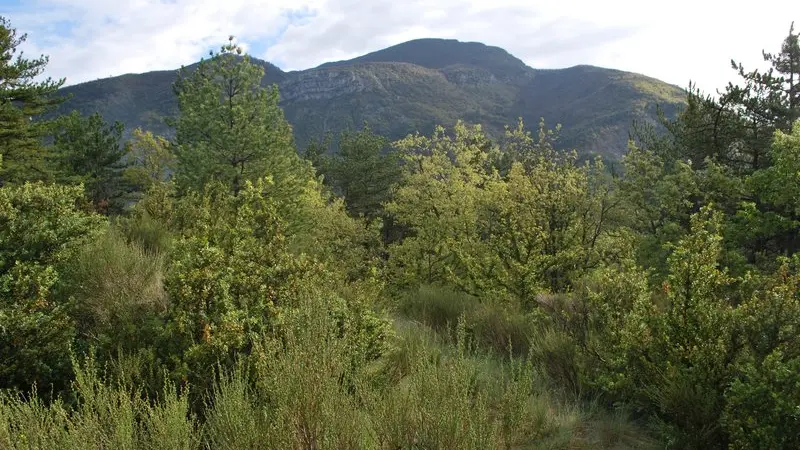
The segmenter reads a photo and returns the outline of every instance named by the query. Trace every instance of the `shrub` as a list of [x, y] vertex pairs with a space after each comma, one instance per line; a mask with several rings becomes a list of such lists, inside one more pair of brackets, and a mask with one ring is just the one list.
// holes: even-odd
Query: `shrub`
[[797, 375], [800, 371], [800, 357], [788, 359], [779, 349], [759, 363], [751, 362], [745, 363], [739, 371], [739, 376], [731, 384], [725, 395], [726, 405], [722, 421], [726, 431], [730, 437], [730, 447], [736, 449], [779, 449], [800, 448], [800, 437], [797, 432], [800, 426], [800, 379]]
[[89, 241], [102, 229], [105, 221], [102, 217], [79, 209], [77, 205], [83, 195], [82, 187], [68, 187], [38, 183], [0, 187], [0, 360], [5, 361], [0, 367], [0, 388], [13, 388], [28, 390], [34, 382], [43, 393], [63, 390], [70, 379], [69, 349], [74, 333], [66, 301], [53, 294], [58, 288], [63, 270], [76, 250]]
[[800, 448], [800, 440], [796, 431], [800, 425], [800, 358], [800, 258], [796, 255], [793, 263], [784, 258], [778, 259], [779, 269], [767, 281], [762, 290], [738, 308], [736, 314], [744, 340], [744, 348], [735, 365], [735, 375], [725, 395], [726, 404], [722, 422], [734, 448]]

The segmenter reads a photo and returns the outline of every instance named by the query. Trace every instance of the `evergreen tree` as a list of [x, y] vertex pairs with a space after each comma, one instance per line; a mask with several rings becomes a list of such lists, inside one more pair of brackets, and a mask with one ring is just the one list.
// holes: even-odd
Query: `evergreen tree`
[[182, 69], [173, 89], [177, 96], [180, 113], [174, 124], [176, 131], [176, 181], [180, 190], [200, 189], [210, 181], [216, 180], [226, 184], [235, 195], [242, 189], [246, 181], [269, 175], [275, 179], [277, 185], [292, 190], [291, 180], [299, 178], [305, 180], [310, 173], [310, 167], [301, 160], [293, 148], [292, 130], [278, 104], [280, 96], [276, 85], [266, 89], [260, 85], [265, 71], [246, 55], [242, 56], [242, 49], [235, 45], [232, 38], [216, 55], [212, 51], [210, 60], [203, 60], [195, 70]]
[[[764, 60], [770, 64], [770, 68], [764, 72], [758, 70], [748, 71], [740, 64], [732, 60], [731, 64], [741, 78], [742, 84], [729, 83], [717, 98], [702, 92], [691, 83], [687, 91], [687, 107], [674, 119], [669, 119], [662, 115], [661, 121], [668, 131], [671, 138], [670, 145], [659, 145], [659, 151], [666, 160], [680, 159], [691, 162], [694, 167], [701, 169], [705, 167], [707, 160], [713, 160], [744, 176], [771, 165], [769, 155], [772, 138], [775, 130], [790, 132], [794, 121], [800, 118], [800, 44], [792, 26], [777, 55], [763, 52]], [[648, 140], [646, 134], [638, 130], [634, 138], [639, 143]]]
[[64, 79], [56, 81], [48, 78], [43, 81], [35, 81], [43, 72], [48, 62], [47, 56], [41, 56], [37, 59], [26, 59], [21, 51], [17, 54], [18, 47], [25, 42], [27, 35], [18, 35], [16, 29], [12, 28], [9, 19], [0, 16], [0, 154], [4, 163], [0, 175], [0, 183], [49, 178], [49, 173], [44, 164], [45, 149], [41, 141], [42, 136], [46, 134], [50, 122], [35, 119], [64, 101], [52, 95], [64, 84]]
[[325, 178], [325, 183], [328, 184], [330, 178], [329, 173], [330, 151], [333, 140], [333, 134], [329, 131], [324, 134], [322, 138], [315, 139], [310, 142], [302, 152], [302, 157], [311, 163], [316, 170], [318, 174], [322, 174]]
[[791, 24], [788, 36], [784, 39], [779, 53], [775, 54], [762, 52], [763, 58], [771, 66], [767, 72], [762, 73], [757, 70], [746, 72], [741, 64], [731, 63], [746, 83], [744, 88], [737, 88], [729, 87], [727, 94], [737, 100], [741, 101], [746, 108], [748, 113], [758, 116], [763, 121], [784, 132], [790, 132], [794, 121], [800, 118], [800, 46], [799, 35], [794, 32], [794, 23]]
[[55, 158], [58, 181], [70, 184], [83, 183], [87, 194], [96, 208], [103, 210], [120, 199], [124, 191], [123, 169], [125, 164], [122, 160], [125, 152], [121, 144], [124, 126], [120, 121], [108, 125], [97, 112], [87, 117], [81, 116], [76, 110], [70, 114], [62, 117], [57, 121], [58, 127], [54, 135]]
[[389, 144], [386, 138], [375, 134], [366, 124], [363, 129], [356, 132], [346, 131], [341, 134], [338, 152], [327, 161], [326, 183], [338, 194], [344, 197], [348, 212], [352, 215], [373, 219], [383, 215], [383, 204], [389, 200], [392, 187], [399, 181], [401, 171], [400, 162], [397, 153], [387, 151]]

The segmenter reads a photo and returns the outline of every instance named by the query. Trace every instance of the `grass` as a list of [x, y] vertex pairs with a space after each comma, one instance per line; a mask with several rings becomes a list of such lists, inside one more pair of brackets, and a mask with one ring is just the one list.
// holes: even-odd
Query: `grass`
[[408, 293], [402, 297], [398, 311], [406, 317], [428, 325], [439, 333], [452, 328], [463, 314], [468, 332], [480, 348], [494, 351], [500, 354], [507, 353], [510, 347], [513, 354], [517, 356], [526, 355], [529, 350], [530, 338], [534, 330], [534, 320], [523, 311], [513, 305], [487, 303], [467, 294], [456, 292], [448, 288], [433, 286], [421, 286], [418, 291]]
[[67, 295], [73, 299], [78, 330], [85, 335], [109, 335], [122, 337], [126, 331], [135, 336], [135, 330], [127, 328], [140, 326], [145, 317], [166, 310], [167, 298], [162, 285], [162, 275], [163, 258], [161, 254], [148, 251], [135, 242], [128, 242], [117, 228], [109, 227], [98, 239], [83, 248], [65, 271]]
[[392, 449], [434, 448], [441, 449], [604, 449], [653, 448], [649, 438], [622, 413], [609, 414], [588, 404], [567, 400], [551, 389], [530, 359], [505, 357], [473, 346], [463, 321], [443, 332], [415, 320], [397, 319], [393, 351], [353, 373], [345, 362], [348, 351], [344, 343], [333, 338], [337, 330], [318, 313], [323, 304], [295, 316], [296, 326], [281, 340], [265, 339], [249, 360], [242, 360], [233, 371], [223, 372], [207, 397], [202, 420], [191, 414], [186, 394], [167, 385], [157, 398], [148, 398], [115, 372], [102, 370], [92, 358], [75, 362], [76, 379], [73, 388], [78, 402], [72, 407], [57, 401], [48, 405], [34, 397], [0, 396], [0, 447], [10, 449], [88, 448], [153, 449], [243, 449], [247, 448]]

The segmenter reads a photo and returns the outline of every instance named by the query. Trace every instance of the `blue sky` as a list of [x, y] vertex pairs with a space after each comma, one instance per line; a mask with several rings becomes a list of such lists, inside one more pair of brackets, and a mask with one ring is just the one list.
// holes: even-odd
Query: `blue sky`
[[482, 42], [504, 48], [534, 68], [554, 68], [588, 64], [639, 72], [685, 87], [690, 79], [709, 92], [736, 78], [729, 65], [732, 57], [749, 67], [762, 66], [761, 50], [776, 51], [794, 19], [800, 29], [800, 3], [795, 0], [771, 0], [768, 8], [754, 8], [752, 3], [736, 6], [735, 1], [679, 0], [658, 3], [629, 0], [488, 0], [222, 0], [0, 0], [0, 15], [6, 16], [20, 33], [27, 33], [26, 55], [49, 55], [48, 75], [54, 78], [66, 77], [67, 85], [115, 75], [176, 68], [194, 62], [234, 35], [251, 55], [270, 61], [285, 70], [304, 69], [329, 61], [349, 58], [415, 38], [439, 37]]

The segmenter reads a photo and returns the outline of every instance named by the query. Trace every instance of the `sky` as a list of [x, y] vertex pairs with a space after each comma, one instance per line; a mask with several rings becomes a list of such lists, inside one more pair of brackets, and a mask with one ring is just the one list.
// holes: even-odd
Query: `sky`
[[777, 52], [794, 19], [800, 29], [800, 0], [747, 1], [695, 0], [649, 1], [609, 0], [261, 0], [0, 0], [0, 14], [10, 20], [12, 27], [29, 36], [22, 49], [28, 57], [49, 56], [46, 74], [55, 79], [66, 78], [67, 85], [123, 74], [172, 69], [193, 63], [226, 42], [232, 34], [251, 56], [269, 61], [286, 71], [310, 68], [328, 61], [350, 58], [413, 39], [427, 37], [450, 38], [502, 47], [534, 68], [558, 68], [587, 64], [641, 73], [684, 87], [691, 81], [709, 94], [738, 79], [730, 64], [732, 58], [748, 67], [763, 67], [762, 50]]

